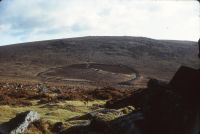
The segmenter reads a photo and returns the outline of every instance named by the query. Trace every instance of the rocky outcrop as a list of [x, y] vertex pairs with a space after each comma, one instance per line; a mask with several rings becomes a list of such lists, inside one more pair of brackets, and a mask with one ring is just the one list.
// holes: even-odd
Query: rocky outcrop
[[[198, 40], [199, 52], [198, 56], [200, 59], [200, 39]], [[198, 0], [198, 1], [199, 1], [200, 0]]]
[[109, 124], [110, 125], [105, 132], [107, 134], [142, 134], [143, 132], [143, 122], [144, 118], [143, 113], [136, 111], [138, 112], [132, 112], [128, 114], [115, 119], [115, 120], [110, 121]]
[[169, 84], [173, 87], [173, 91], [177, 94], [178, 94], [183, 97], [185, 102], [183, 103], [187, 104], [190, 109], [198, 109], [200, 111], [199, 103], [200, 101], [200, 83], [200, 70], [195, 70], [195, 69], [183, 66], [179, 68], [179, 69], [176, 73], [173, 78], [170, 82]]
[[148, 86], [147, 88], [138, 90], [131, 94], [130, 96], [118, 99], [114, 99], [107, 102], [105, 106], [107, 108], [118, 109], [122, 107], [130, 106], [134, 106], [136, 108], [140, 108], [144, 106], [146, 106], [146, 102], [154, 96], [154, 95], [159, 93], [163, 91], [169, 91], [170, 87], [169, 86], [166, 82], [155, 80], [157, 79], [150, 79], [147, 86]]
[[101, 118], [95, 117], [94, 118], [91, 122], [91, 123], [86, 126], [75, 126], [67, 129], [61, 132], [61, 134], [87, 134], [91, 133], [96, 134], [142, 134], [143, 124], [142, 125], [143, 115], [141, 112], [132, 112], [130, 113], [111, 120], [109, 120], [103, 119], [106, 117]]
[[30, 123], [31, 123], [35, 121], [40, 119], [39, 114], [37, 112], [31, 111], [27, 111], [16, 115], [16, 117], [7, 122], [0, 125], [0, 133], [5, 134], [20, 134], [24, 132], [26, 130]]
[[148, 87], [140, 90], [134, 93], [130, 96], [119, 100], [108, 101], [106, 105], [107, 108], [118, 108], [122, 106], [132, 105], [138, 109], [142, 112], [144, 116], [143, 125], [145, 131], [142, 133], [147, 134], [200, 134], [200, 120], [199, 122], [200, 109], [199, 105], [200, 87], [199, 80], [200, 82], [200, 71], [191, 68], [185, 67], [180, 67], [180, 68], [170, 82], [171, 83], [167, 83], [152, 79], [148, 83]]
[[121, 133], [125, 134], [129, 134], [133, 133], [135, 134], [139, 134], [140, 130], [137, 121], [143, 119], [143, 117], [142, 113], [136, 112], [135, 113], [135, 108], [131, 106], [130, 106], [116, 110], [114, 109], [102, 109], [96, 110], [83, 116], [70, 119], [74, 121], [77, 120], [80, 122], [80, 120], [84, 120], [85, 122], [87, 119], [87, 123], [82, 123], [78, 125], [75, 125], [72, 127], [62, 131], [62, 132], [59, 133], [66, 134], [75, 134], [73, 133], [82, 134], [87, 134], [93, 132], [91, 133], [98, 134], [121, 134]]

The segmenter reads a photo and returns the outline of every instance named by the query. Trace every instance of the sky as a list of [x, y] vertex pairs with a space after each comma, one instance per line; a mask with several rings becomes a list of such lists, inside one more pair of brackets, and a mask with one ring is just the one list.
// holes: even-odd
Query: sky
[[181, 1], [173, 0], [2, 0], [0, 3], [0, 45], [5, 45], [33, 41], [54, 39], [87, 36], [140, 36], [158, 39], [187, 40], [197, 41], [200, 36], [200, 4], [194, 0], [179, 0]]

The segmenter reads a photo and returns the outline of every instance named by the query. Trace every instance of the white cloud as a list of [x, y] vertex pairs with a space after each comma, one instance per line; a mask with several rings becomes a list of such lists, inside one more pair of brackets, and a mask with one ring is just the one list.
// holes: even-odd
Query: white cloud
[[30, 41], [60, 38], [94, 35], [116, 35], [139, 36], [144, 36], [153, 38], [164, 39], [191, 40], [197, 40], [200, 36], [200, 31], [199, 4], [195, 1], [157, 1], [147, 0], [143, 1], [135, 0], [58, 0], [5, 0], [0, 3], [0, 36], [1, 40], [0, 44], [6, 44]]

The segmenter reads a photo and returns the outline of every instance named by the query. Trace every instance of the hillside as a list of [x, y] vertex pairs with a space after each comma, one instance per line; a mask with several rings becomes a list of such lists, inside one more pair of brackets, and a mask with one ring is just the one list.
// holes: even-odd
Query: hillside
[[91, 83], [95, 82], [110, 83], [119, 83], [129, 81], [138, 74], [145, 77], [150, 77], [168, 81], [175, 73], [180, 65], [186, 65], [195, 68], [200, 68], [200, 62], [197, 57], [198, 51], [198, 47], [196, 42], [184, 41], [162, 40], [158, 40], [141, 37], [102, 37], [94, 37], [85, 37], [64, 39], [34, 42], [10, 45], [0, 47], [0, 79], [17, 79], [41, 81], [64, 82], [76, 82], [85, 83], [83, 82]]

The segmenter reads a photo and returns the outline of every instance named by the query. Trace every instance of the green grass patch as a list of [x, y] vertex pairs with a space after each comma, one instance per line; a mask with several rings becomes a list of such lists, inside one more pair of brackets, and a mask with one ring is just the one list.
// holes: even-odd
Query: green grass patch
[[62, 121], [62, 122], [76, 116], [79, 116], [91, 111], [98, 105], [99, 106], [103, 105], [107, 102], [105, 101], [98, 100], [86, 102], [82, 101], [65, 101], [53, 104], [38, 104], [38, 101], [36, 100], [34, 101], [30, 101], [32, 102], [32, 106], [25, 106], [21, 107], [19, 106], [15, 106], [1, 105], [0, 108], [0, 123], [5, 122], [9, 120], [14, 117], [15, 117], [16, 114], [19, 113], [30, 110], [35, 111], [39, 113], [42, 119], [47, 120], [51, 122], [58, 122]]

